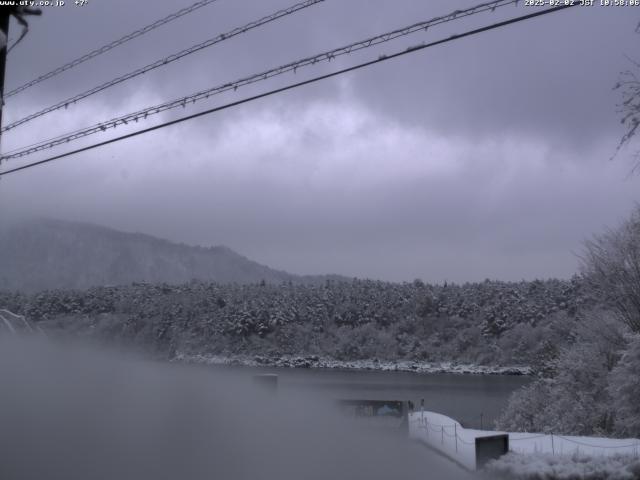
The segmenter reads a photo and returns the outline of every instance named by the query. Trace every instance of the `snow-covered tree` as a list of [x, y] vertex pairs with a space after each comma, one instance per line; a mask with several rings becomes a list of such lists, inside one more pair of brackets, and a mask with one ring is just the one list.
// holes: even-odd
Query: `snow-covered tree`
[[[540, 378], [526, 388], [515, 393], [502, 417], [497, 421], [499, 429], [550, 432], [561, 434], [586, 435], [607, 435], [620, 433], [614, 428], [616, 413], [609, 384], [612, 374], [620, 356], [620, 351], [626, 347], [623, 333], [625, 329], [623, 324], [602, 312], [588, 316], [579, 324], [576, 334], [578, 337], [574, 343], [564, 348], [555, 361], [552, 376]], [[637, 375], [631, 377], [637, 382]]]
[[616, 433], [622, 436], [640, 437], [640, 383], [639, 379], [640, 371], [640, 337], [635, 337], [631, 342], [622, 359], [614, 369], [612, 373], [609, 387], [609, 391], [613, 404], [614, 409], [616, 413], [615, 424]]
[[[622, 99], [619, 105], [619, 112], [621, 115], [621, 122], [625, 128], [625, 132], [621, 138], [616, 150], [616, 155], [625, 145], [629, 144], [636, 135], [640, 126], [640, 80], [637, 75], [640, 70], [640, 63], [631, 60], [632, 65], [631, 68], [621, 73], [619, 80], [614, 89], [620, 91]], [[634, 171], [640, 171], [640, 151], [636, 151], [634, 155], [636, 162], [634, 167]], [[636, 31], [640, 33], [640, 23]]]
[[585, 250], [582, 260], [584, 274], [592, 288], [606, 301], [610, 303], [629, 327], [634, 331], [640, 333], [640, 205], [637, 205], [629, 219], [624, 222], [616, 229], [610, 230], [585, 242]]

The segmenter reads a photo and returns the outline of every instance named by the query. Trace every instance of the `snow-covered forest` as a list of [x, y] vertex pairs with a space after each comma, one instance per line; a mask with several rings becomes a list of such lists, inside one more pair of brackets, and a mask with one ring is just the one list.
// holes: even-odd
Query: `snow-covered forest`
[[312, 359], [467, 363], [485, 366], [528, 366], [537, 378], [531, 385], [516, 393], [498, 424], [499, 429], [585, 435], [640, 436], [640, 384], [637, 380], [640, 369], [640, 262], [640, 208], [620, 227], [586, 243], [582, 274], [569, 280], [551, 280], [511, 283], [486, 280], [480, 283], [429, 285], [418, 280], [404, 284], [355, 279], [351, 281], [328, 280], [322, 285], [261, 282], [247, 285], [194, 282], [179, 285], [138, 283], [127, 286], [99, 287], [86, 290], [51, 290], [34, 294], [0, 292], [0, 305], [24, 315], [51, 335], [79, 336], [101, 342], [131, 345], [165, 359], [214, 356], [272, 359], [290, 355]]
[[490, 281], [474, 284], [427, 285], [419, 281], [400, 284], [355, 279], [349, 282], [328, 281], [322, 286], [283, 284], [230, 285], [196, 282], [176, 286], [168, 285], [135, 284], [128, 286], [95, 288], [81, 291], [54, 290], [31, 295], [0, 293], [0, 303], [38, 323], [48, 331], [72, 332], [101, 339], [133, 344], [169, 358], [178, 353], [232, 355], [318, 355], [339, 360], [372, 359], [464, 362], [482, 365], [528, 365], [541, 368], [571, 341], [578, 325], [596, 305], [578, 276], [568, 281], [554, 280], [512, 283]]

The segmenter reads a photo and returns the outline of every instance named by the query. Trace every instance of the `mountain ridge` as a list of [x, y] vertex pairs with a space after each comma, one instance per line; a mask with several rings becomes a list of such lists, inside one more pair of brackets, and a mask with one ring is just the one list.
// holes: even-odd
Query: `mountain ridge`
[[332, 275], [297, 275], [263, 265], [236, 252], [228, 246], [193, 246], [164, 239], [140, 232], [126, 232], [97, 224], [48, 218], [40, 218], [12, 222], [0, 227], [0, 290], [35, 292], [50, 289], [84, 289], [96, 286], [121, 285], [137, 282], [180, 284], [193, 280], [244, 284], [261, 282], [274, 283], [290, 282], [299, 283], [319, 283], [329, 278], [340, 278]]

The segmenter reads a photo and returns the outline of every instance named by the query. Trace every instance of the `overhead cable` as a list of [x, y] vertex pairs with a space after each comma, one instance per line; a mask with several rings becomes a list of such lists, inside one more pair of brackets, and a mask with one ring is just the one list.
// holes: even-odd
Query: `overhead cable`
[[569, 4], [536, 11], [532, 13], [471, 30], [442, 39], [428, 43], [411, 47], [393, 54], [378, 57], [377, 59], [362, 63], [336, 71], [282, 87], [276, 89], [190, 115], [176, 119], [104, 141], [90, 145], [7, 170], [0, 172], [0, 177], [45, 164], [79, 153], [87, 151], [173, 125], [230, 108], [296, 88], [340, 75], [399, 57], [410, 54], [438, 45], [499, 28], [544, 15], [567, 9], [579, 4]]
[[4, 95], [5, 99], [17, 94], [35, 85], [51, 78], [65, 71], [73, 68], [91, 59], [109, 51], [125, 43], [149, 32], [157, 28], [192, 12], [209, 4], [213, 3], [218, 0], [200, 0], [188, 7], [183, 8], [175, 12], [144, 27], [134, 31], [118, 39], [100, 47], [69, 62], [20, 86], [15, 88]]
[[446, 15], [437, 17], [372, 37], [292, 62], [230, 82], [215, 86], [189, 95], [118, 117], [87, 127], [13, 150], [0, 156], [0, 161], [7, 159], [18, 158], [103, 131], [128, 123], [146, 119], [150, 116], [168, 110], [185, 106], [210, 97], [219, 94], [268, 79], [289, 72], [295, 72], [299, 69], [322, 62], [329, 62], [337, 57], [345, 55], [427, 29], [433, 26], [487, 11], [494, 11], [498, 8], [513, 4], [517, 4], [518, 0], [496, 0], [480, 4], [464, 10], [457, 10]]
[[162, 67], [191, 54], [219, 43], [251, 30], [321, 2], [325, 0], [306, 0], [242, 26], [235, 28], [228, 32], [223, 33], [205, 41], [173, 54], [106, 82], [81, 93], [73, 96], [2, 127], [1, 131], [5, 132], [49, 113], [71, 106], [84, 99], [116, 85], [144, 74], [155, 69]]

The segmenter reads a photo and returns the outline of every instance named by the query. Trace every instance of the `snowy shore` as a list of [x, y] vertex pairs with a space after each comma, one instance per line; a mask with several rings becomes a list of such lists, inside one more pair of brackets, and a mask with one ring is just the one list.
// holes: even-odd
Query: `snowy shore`
[[509, 435], [509, 454], [487, 464], [488, 478], [503, 478], [532, 480], [547, 479], [552, 480], [613, 479], [628, 480], [637, 479], [640, 472], [640, 440], [635, 438], [626, 438], [622, 439], [601, 437], [560, 435], [540, 433], [508, 432], [483, 430], [464, 428], [458, 421], [438, 413], [429, 411], [409, 413], [409, 437], [421, 442], [436, 450], [456, 462], [472, 470], [483, 467], [478, 461], [477, 454], [476, 439], [501, 434]]
[[220, 365], [258, 367], [331, 369], [356, 370], [389, 371], [423, 373], [445, 373], [487, 375], [529, 375], [533, 372], [529, 366], [489, 366], [443, 362], [438, 363], [406, 361], [357, 360], [349, 361], [343, 361], [315, 356], [287, 356], [277, 357], [253, 356], [192, 355], [177, 353], [172, 361], [176, 362], [212, 365]]
[[629, 455], [589, 456], [584, 454], [567, 456], [553, 455], [548, 453], [518, 454], [513, 452], [487, 464], [485, 478], [517, 480], [538, 480], [542, 478], [548, 480], [600, 480], [604, 479], [613, 480], [632, 480], [640, 478], [640, 461], [637, 456]]

